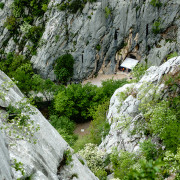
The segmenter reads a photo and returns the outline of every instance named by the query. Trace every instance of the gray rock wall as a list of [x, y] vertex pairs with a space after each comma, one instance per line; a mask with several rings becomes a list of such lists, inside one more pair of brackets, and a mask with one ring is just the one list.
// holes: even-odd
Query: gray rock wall
[[2, 134], [0, 130], [0, 180], [10, 180], [14, 179], [12, 177], [12, 173], [10, 164], [10, 160], [8, 151], [7, 144], [4, 139]]
[[[11, 163], [13, 164], [15, 158], [18, 163], [20, 162], [23, 163], [23, 168], [25, 173], [24, 177], [29, 177], [30, 175], [33, 180], [67, 180], [71, 178], [75, 173], [78, 177], [73, 179], [85, 180], [98, 180], [95, 176], [86, 166], [81, 164], [77, 157], [72, 152], [73, 160], [70, 165], [66, 166], [64, 163], [59, 172], [59, 166], [63, 160], [63, 156], [64, 152], [68, 149], [72, 150], [66, 142], [60, 135], [43, 116], [37, 109], [29, 105], [30, 109], [34, 109], [35, 114], [30, 114], [26, 112], [23, 113], [30, 116], [29, 121], [33, 121], [36, 128], [39, 124], [40, 130], [34, 133], [33, 139], [37, 140], [36, 144], [27, 142], [29, 141], [19, 139], [14, 136], [10, 136], [6, 135], [9, 142], [9, 148], [5, 147], [4, 143], [2, 140], [2, 136], [0, 133], [0, 160], [2, 156], [2, 160], [0, 166], [0, 178], [3, 171], [2, 176], [10, 177], [10, 167], [5, 164], [9, 163], [8, 156], [8, 152], [10, 155]], [[10, 104], [14, 104], [17, 102], [23, 102], [23, 95], [15, 85], [14, 86], [10, 85], [11, 80], [0, 70], [0, 96], [3, 91], [5, 99], [3, 99], [1, 95], [0, 107], [4, 110], [0, 112], [0, 127], [4, 122], [6, 125], [5, 116], [3, 115], [7, 114], [4, 111], [6, 107]], [[12, 168], [13, 174], [15, 179], [23, 177], [22, 173]], [[5, 81], [9, 81], [9, 83], [4, 83]], [[9, 180], [12, 178], [7, 178]]]
[[[150, 3], [151, 0], [135, 0], [131, 1], [117, 0], [99, 0], [95, 3], [91, 4], [87, 3], [82, 12], [78, 12], [75, 14], [66, 13], [58, 10], [57, 5], [61, 4], [61, 0], [55, 1], [54, 0], [49, 2], [48, 11], [44, 14], [45, 31], [42, 37], [43, 43], [37, 50], [37, 55], [32, 56], [31, 60], [36, 70], [45, 78], [50, 77], [51, 79], [55, 79], [53, 68], [56, 59], [63, 54], [69, 52], [75, 57], [74, 73], [73, 80], [80, 80], [92, 76], [97, 73], [115, 73], [120, 63], [128, 56], [136, 58], [143, 61], [148, 58], [148, 65], [160, 65], [169, 53], [179, 50], [179, 42], [180, 22], [179, 18], [180, 14], [180, 2], [177, 0], [161, 0], [162, 4], [161, 8], [153, 7]], [[1, 22], [0, 23], [0, 40], [7, 40], [8, 32], [3, 26], [3, 21], [9, 13], [8, 9], [6, 7], [0, 15]], [[14, 49], [18, 51], [18, 45], [15, 45], [11, 37], [6, 47], [6, 51], [10, 51]], [[160, 33], [154, 34], [152, 30], [154, 22], [160, 20]], [[105, 9], [107, 6], [111, 13], [107, 16]], [[26, 45], [21, 53], [26, 54]], [[37, 24], [43, 21], [37, 21]], [[97, 47], [99, 44], [99, 51]]]
[[[111, 125], [109, 133], [103, 141], [100, 146], [100, 148], [106, 150], [107, 152], [111, 152], [112, 147], [117, 147], [120, 151], [120, 149], [131, 152], [138, 150], [139, 146], [139, 142], [142, 142], [146, 137], [139, 131], [134, 134], [132, 133], [134, 130], [140, 130], [140, 123], [137, 126], [137, 122], [143, 122], [143, 116], [139, 109], [139, 105], [145, 98], [152, 99], [154, 93], [159, 93], [163, 97], [166, 91], [162, 91], [164, 84], [162, 83], [162, 79], [166, 74], [178, 71], [180, 66], [180, 56], [171, 59], [166, 62], [159, 67], [153, 66], [148, 69], [145, 74], [138, 83], [127, 84], [120, 88], [116, 90], [112, 97], [110, 101], [110, 105], [108, 115], [107, 117], [110, 125]], [[120, 95], [121, 91], [128, 96], [124, 98], [126, 99], [121, 100]], [[158, 90], [154, 87], [158, 84]], [[145, 122], [143, 125], [144, 126]]]

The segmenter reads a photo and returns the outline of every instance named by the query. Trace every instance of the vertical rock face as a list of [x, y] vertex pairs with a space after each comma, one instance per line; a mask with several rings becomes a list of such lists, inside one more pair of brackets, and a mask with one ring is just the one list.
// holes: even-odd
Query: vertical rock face
[[4, 140], [2, 133], [0, 131], [0, 161], [1, 159], [0, 166], [0, 179], [2, 180], [6, 179], [4, 180], [8, 179], [6, 180], [12, 180], [13, 178], [12, 179], [12, 174], [10, 164], [10, 159], [9, 157], [7, 145]]
[[[149, 100], [153, 98], [153, 94], [158, 92], [163, 98], [166, 94], [166, 91], [162, 91], [164, 93], [160, 94], [161, 91], [165, 85], [161, 82], [165, 74], [172, 73], [179, 73], [180, 69], [179, 70], [180, 64], [180, 57], [175, 57], [158, 67], [153, 66], [148, 69], [146, 73], [138, 83], [127, 84], [120, 88], [116, 90], [110, 101], [110, 105], [108, 115], [107, 117], [109, 122], [111, 125], [110, 132], [103, 141], [100, 146], [100, 148], [104, 149], [108, 152], [111, 152], [111, 147], [117, 147], [120, 149], [131, 152], [136, 151], [139, 147], [139, 143], [145, 139], [145, 135], [141, 132], [140, 123], [144, 125], [143, 120], [143, 116], [139, 109], [141, 103], [145, 98], [149, 99]], [[123, 98], [121, 97], [123, 93], [127, 95]], [[134, 130], [138, 130], [139, 131], [133, 134]], [[158, 85], [158, 91], [154, 86]]]
[[[95, 3], [87, 3], [82, 12], [78, 11], [75, 15], [64, 11], [60, 11], [57, 6], [64, 2], [60, 0], [56, 1], [52, 0], [49, 4], [48, 9], [42, 20], [38, 21], [38, 18], [35, 23], [38, 24], [44, 20], [45, 26], [45, 31], [42, 37], [42, 43], [37, 50], [37, 55], [32, 56], [31, 60], [36, 70], [45, 78], [50, 77], [51, 79], [55, 79], [53, 68], [56, 59], [63, 54], [68, 52], [72, 54], [75, 59], [74, 72], [73, 79], [78, 80], [89, 77], [96, 73], [115, 73], [119, 65], [127, 56], [141, 60], [148, 60], [148, 65], [160, 65], [169, 53], [179, 50], [179, 43], [180, 23], [179, 19], [180, 13], [180, 2], [177, 0], [161, 0], [162, 6], [158, 8], [153, 6], [150, 4], [151, 0], [135, 0], [131, 1], [117, 0], [99, 0]], [[7, 29], [4, 29], [3, 22], [10, 12], [8, 8], [11, 1], [9, 0], [6, 8], [1, 11], [0, 18], [2, 20], [0, 23], [0, 37], [1, 43], [7, 39], [5, 50], [9, 51], [13, 49], [18, 52], [18, 46], [8, 34]], [[23, 50], [20, 53], [26, 54], [26, 47], [28, 41]], [[155, 29], [156, 33], [152, 30]]]
[[[91, 171], [85, 166], [81, 164], [76, 156], [72, 154], [73, 161], [68, 165], [62, 163], [64, 159], [64, 152], [68, 149], [72, 150], [69, 146], [54, 128], [50, 124], [36, 108], [34, 108], [30, 105], [27, 105], [35, 112], [32, 114], [28, 114], [28, 112], [24, 112], [25, 114], [30, 116], [29, 122], [30, 121], [34, 122], [35, 127], [39, 125], [40, 130], [34, 133], [33, 139], [37, 140], [36, 144], [27, 142], [29, 141], [19, 139], [14, 136], [6, 136], [9, 140], [9, 148], [7, 149], [2, 139], [2, 134], [0, 134], [0, 157], [2, 157], [2, 164], [0, 164], [0, 175], [7, 177], [6, 179], [11, 180], [9, 161], [7, 157], [9, 149], [10, 158], [13, 164], [15, 159], [19, 164], [19, 162], [23, 163], [23, 169], [25, 173], [25, 177], [31, 176], [35, 180], [56, 180], [60, 179], [67, 180], [72, 178], [82, 180], [95, 180], [97, 179]], [[0, 106], [3, 110], [0, 111], [0, 120], [1, 118], [0, 127], [4, 121], [5, 122], [4, 116], [6, 107], [10, 104], [14, 104], [17, 102], [23, 102], [23, 95], [16, 86], [12, 86], [8, 87], [10, 83], [4, 83], [7, 81], [11, 82], [9, 78], [1, 71], [0, 74], [0, 92], [4, 94], [5, 99], [0, 101]], [[23, 177], [22, 176], [21, 172], [14, 169], [13, 167], [13, 172], [15, 179]], [[8, 162], [8, 166], [6, 165]]]

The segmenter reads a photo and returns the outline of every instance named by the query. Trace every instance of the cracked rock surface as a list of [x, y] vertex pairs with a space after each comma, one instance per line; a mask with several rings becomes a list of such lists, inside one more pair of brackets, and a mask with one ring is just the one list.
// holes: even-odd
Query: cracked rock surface
[[[108, 114], [107, 118], [111, 126], [109, 133], [103, 141], [100, 146], [100, 148], [106, 150], [107, 152], [111, 152], [112, 147], [117, 147], [120, 151], [120, 149], [131, 152], [138, 150], [139, 146], [138, 142], [142, 142], [145, 138], [145, 136], [139, 133], [132, 134], [133, 130], [136, 129], [136, 121], [142, 121], [143, 117], [141, 113], [138, 108], [141, 102], [144, 98], [151, 98], [154, 91], [153, 87], [158, 85], [158, 90], [160, 93], [164, 86], [161, 82], [163, 76], [169, 73], [176, 71], [176, 69], [180, 67], [180, 56], [171, 59], [166, 62], [159, 67], [153, 66], [148, 69], [145, 74], [138, 83], [127, 84], [120, 88], [116, 90], [112, 97], [110, 101], [110, 105]], [[122, 92], [127, 94], [124, 100], [120, 97]]]
[[[8, 149], [5, 145], [3, 138], [2, 133], [0, 133], [0, 155], [1, 159], [0, 168], [0, 177], [6, 177], [6, 179], [11, 180], [11, 169], [8, 154], [9, 153], [12, 163], [14, 158], [19, 162], [23, 163], [23, 168], [25, 172], [25, 177], [32, 176], [32, 180], [67, 180], [71, 178], [73, 174], [77, 174], [76, 178], [73, 179], [85, 180], [97, 180], [98, 178], [90, 171], [86, 165], [82, 165], [76, 156], [77, 155], [73, 155], [73, 159], [72, 163], [68, 166], [64, 165], [59, 174], [58, 171], [58, 167], [63, 158], [64, 150], [71, 149], [64, 139], [59, 134], [36, 108], [34, 108], [35, 114], [30, 114], [30, 120], [34, 122], [36, 126], [38, 123], [41, 129], [35, 133], [34, 137], [37, 141], [36, 145], [25, 140], [15, 139], [10, 137], [6, 135], [9, 144]], [[24, 96], [17, 87], [16, 85], [12, 86], [8, 88], [4, 82], [7, 81], [11, 82], [11, 80], [0, 70], [0, 84], [1, 92], [4, 92], [5, 101], [1, 100], [0, 102], [0, 106], [2, 110], [0, 110], [0, 126], [4, 119], [5, 109], [10, 103], [14, 104], [19, 101], [22, 102]], [[22, 176], [21, 172], [16, 170], [12, 168], [13, 179], [21, 178]], [[33, 108], [30, 104], [29, 107]]]

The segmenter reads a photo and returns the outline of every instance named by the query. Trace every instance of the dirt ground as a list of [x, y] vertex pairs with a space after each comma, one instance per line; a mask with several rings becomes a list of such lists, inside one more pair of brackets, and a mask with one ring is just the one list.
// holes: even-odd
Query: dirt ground
[[90, 125], [90, 122], [85, 122], [87, 123], [81, 123], [76, 125], [76, 129], [75, 129], [74, 133], [81, 137], [89, 133], [88, 129]]
[[109, 75], [101, 74], [99, 75], [95, 78], [93, 78], [83, 81], [82, 84], [87, 84], [85, 83], [91, 82], [93, 84], [99, 86], [97, 87], [101, 86], [101, 82], [104, 80], [110, 79], [114, 78], [112, 79], [117, 80], [126, 78], [130, 78], [130, 74], [123, 72], [118, 72], [115, 74]]
[[[117, 72], [117, 74], [109, 75], [102, 74], [97, 76], [96, 78], [93, 78], [83, 81], [82, 84], [87, 84], [85, 83], [91, 82], [93, 84], [99, 86], [97, 87], [101, 86], [101, 82], [104, 80], [111, 79], [113, 78], [115, 80], [127, 78], [130, 78], [130, 74], [129, 74], [122, 72]], [[89, 133], [88, 128], [90, 126], [90, 122], [86, 122], [86, 123], [77, 124], [74, 133], [80, 136], [81, 137]]]

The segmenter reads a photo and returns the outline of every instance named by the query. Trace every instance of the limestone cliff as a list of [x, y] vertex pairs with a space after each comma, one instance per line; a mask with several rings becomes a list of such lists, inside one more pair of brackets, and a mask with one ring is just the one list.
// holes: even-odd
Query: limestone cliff
[[28, 53], [27, 46], [32, 44], [28, 41], [23, 44], [22, 39], [23, 34], [20, 34], [15, 43], [9, 32], [3, 25], [7, 17], [11, 15], [10, 4], [14, 1], [10, 0], [4, 0], [5, 6], [3, 10], [0, 10], [0, 48], [3, 48], [5, 52], [14, 51], [21, 54], [28, 54], [35, 68], [45, 78], [50, 77], [51, 79], [55, 79], [53, 68], [56, 59], [61, 55], [68, 52], [72, 54], [75, 59], [74, 72], [73, 80], [80, 80], [91, 76], [99, 72], [102, 73], [115, 73], [119, 65], [127, 56], [144, 61], [147, 59], [149, 65], [160, 65], [169, 53], [179, 50], [179, 44], [180, 22], [179, 18], [180, 14], [180, 4], [179, 0], [161, 0], [162, 6], [160, 7], [155, 7], [150, 4], [151, 0], [135, 0], [131, 1], [117, 0], [99, 0], [93, 3], [87, 3], [82, 11], [74, 14], [64, 11], [60, 11], [58, 7], [65, 1], [61, 0], [51, 0], [47, 10], [43, 17], [34, 19], [34, 24], [39, 25], [44, 24], [45, 30], [37, 49], [37, 53], [35, 56]]
[[[166, 75], [171, 74], [171, 75], [180, 73], [180, 57], [174, 57], [160, 66], [159, 67], [153, 66], [149, 68], [139, 82], [130, 84], [127, 84], [120, 88], [116, 90], [110, 101], [109, 113], [107, 117], [109, 122], [111, 126], [109, 134], [106, 137], [101, 144], [100, 147], [108, 152], [111, 152], [112, 147], [118, 147], [119, 151], [120, 149], [131, 152], [137, 151], [139, 147], [139, 143], [145, 140], [148, 137], [142, 133], [141, 126], [145, 126], [144, 117], [140, 109], [140, 105], [143, 101], [147, 102], [153, 99], [155, 93], [161, 97], [167, 97], [168, 95], [163, 79], [164, 79]], [[137, 131], [134, 133], [132, 132]], [[179, 91], [176, 92], [179, 93]]]
[[[30, 177], [35, 180], [56, 180], [60, 179], [66, 180], [70, 179], [91, 180], [95, 180], [97, 179], [94, 175], [88, 168], [86, 165], [82, 165], [76, 156], [71, 152], [72, 156], [72, 160], [69, 164], [65, 163], [65, 159], [64, 155], [67, 150], [73, 151], [72, 150], [62, 137], [59, 134], [50, 124], [37, 109], [33, 107], [29, 104], [26, 105], [35, 112], [30, 115], [30, 110], [27, 111], [23, 108], [23, 116], [29, 117], [28, 121], [36, 127], [40, 126], [39, 130], [34, 132], [34, 136], [31, 138], [37, 141], [35, 144], [30, 142], [26, 139], [21, 139], [19, 135], [18, 138], [14, 132], [14, 130], [18, 127], [14, 125], [14, 129], [11, 129], [11, 126], [14, 122], [9, 123], [8, 129], [2, 128], [3, 133], [5, 129], [6, 135], [5, 133], [3, 137], [0, 131], [0, 157], [1, 161], [0, 166], [0, 179], [4, 179], [8, 180], [20, 178], [25, 177]], [[0, 70], [0, 98], [1, 96], [0, 105], [0, 126], [7, 127], [7, 120], [6, 111], [9, 104], [15, 105], [18, 102], [23, 103], [25, 101], [24, 96], [19, 90], [5, 74]], [[29, 133], [27, 125], [25, 130], [23, 135], [23, 137], [27, 136], [32, 133], [33, 127]], [[23, 164], [19, 171], [17, 167], [19, 163]], [[4, 141], [5, 136], [7, 140], [6, 145]], [[20, 127], [18, 131], [21, 131]], [[8, 149], [7, 146], [7, 141], [8, 143]], [[11, 161], [11, 167], [10, 164], [10, 159]], [[21, 172], [24, 171], [24, 174]], [[9, 131], [10, 129], [13, 131]]]

